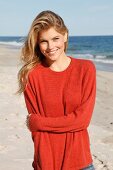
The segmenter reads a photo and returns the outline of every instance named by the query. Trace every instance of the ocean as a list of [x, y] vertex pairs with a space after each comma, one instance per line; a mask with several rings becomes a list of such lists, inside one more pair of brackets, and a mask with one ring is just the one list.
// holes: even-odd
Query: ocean
[[[97, 69], [102, 70], [108, 71], [112, 71], [113, 73], [113, 36], [70, 36], [69, 39], [68, 47], [67, 51], [67, 55], [70, 55], [76, 58], [80, 58], [87, 59], [94, 61], [96, 65]], [[0, 44], [3, 44], [9, 47], [10, 48], [21, 48], [25, 40], [25, 37], [19, 36], [0, 36]]]

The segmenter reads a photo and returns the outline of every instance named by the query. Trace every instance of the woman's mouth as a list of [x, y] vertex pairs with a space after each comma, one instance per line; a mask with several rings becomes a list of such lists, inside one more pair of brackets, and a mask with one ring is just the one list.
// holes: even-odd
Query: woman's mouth
[[56, 53], [58, 49], [54, 50], [51, 50], [47, 52], [49, 55], [52, 55]]

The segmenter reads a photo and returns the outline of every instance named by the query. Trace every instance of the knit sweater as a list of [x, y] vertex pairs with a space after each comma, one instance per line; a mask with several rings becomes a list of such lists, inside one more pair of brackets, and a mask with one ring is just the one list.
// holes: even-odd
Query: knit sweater
[[50, 68], [46, 66], [42, 63], [39, 64], [30, 71], [28, 78], [28, 82], [25, 89], [24, 94], [27, 109], [29, 114], [31, 114], [29, 120], [29, 125], [33, 140], [34, 144], [34, 157], [33, 166], [34, 170], [79, 170], [87, 166], [92, 163], [92, 158], [90, 150], [90, 142], [88, 133], [87, 129], [89, 125], [92, 115], [94, 107], [95, 102], [96, 88], [96, 70], [94, 64], [90, 60], [76, 59], [69, 56], [71, 61], [68, 67], [64, 70], [59, 72], [51, 70]]

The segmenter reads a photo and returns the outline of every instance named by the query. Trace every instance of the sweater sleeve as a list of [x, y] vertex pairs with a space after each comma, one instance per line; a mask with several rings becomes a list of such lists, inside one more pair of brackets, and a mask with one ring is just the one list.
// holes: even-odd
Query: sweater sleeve
[[87, 128], [90, 122], [92, 115], [93, 110], [94, 108], [96, 92], [96, 70], [94, 65], [92, 63], [89, 68], [87, 70], [83, 78], [82, 83], [82, 95], [81, 104], [72, 112], [65, 116], [57, 117], [54, 118], [50, 117], [46, 117], [42, 116], [39, 114], [33, 114], [31, 113], [39, 113], [37, 109], [37, 104], [35, 103], [36, 101], [34, 93], [33, 93], [31, 84], [27, 85], [27, 87], [24, 94], [25, 94], [26, 103], [28, 110], [28, 112], [32, 114], [29, 118], [29, 123], [30, 129], [32, 132], [35, 131], [47, 131], [57, 133], [74, 132], [82, 130]]

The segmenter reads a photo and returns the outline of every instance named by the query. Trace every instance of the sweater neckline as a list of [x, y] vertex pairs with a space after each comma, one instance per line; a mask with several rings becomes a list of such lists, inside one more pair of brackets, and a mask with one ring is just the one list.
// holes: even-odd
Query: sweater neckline
[[69, 57], [71, 60], [69, 64], [64, 70], [60, 71], [55, 71], [51, 69], [49, 67], [45, 67], [47, 68], [45, 69], [51, 73], [56, 74], [61, 74], [66, 72], [71, 68], [72, 64], [72, 60], [73, 60], [71, 56], [66, 56]]

